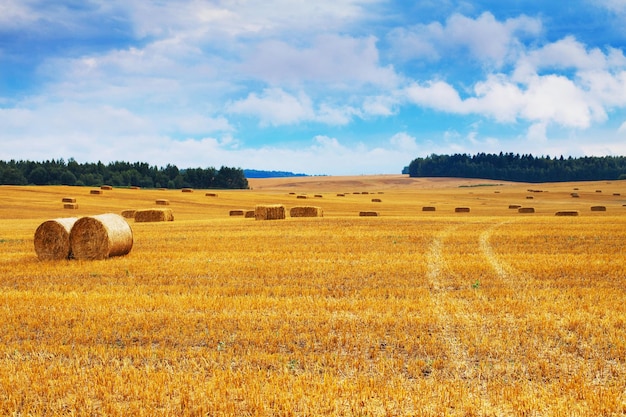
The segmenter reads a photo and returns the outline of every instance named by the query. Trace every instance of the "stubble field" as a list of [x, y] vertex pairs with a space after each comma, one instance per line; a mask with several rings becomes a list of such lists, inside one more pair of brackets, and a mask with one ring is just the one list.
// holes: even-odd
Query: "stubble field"
[[[626, 181], [546, 184], [524, 184], [452, 179], [413, 179], [399, 175], [250, 180], [251, 190], [147, 190], [113, 189], [94, 196], [87, 187], [0, 187], [0, 415], [29, 416], [335, 416], [618, 416], [626, 414]], [[96, 261], [40, 261], [32, 248], [36, 226], [49, 219], [155, 207], [155, 199], [168, 199], [175, 218], [174, 222], [140, 223], [129, 219], [135, 243], [129, 255]], [[262, 221], [228, 214], [233, 209], [251, 210], [258, 204], [283, 204], [287, 209], [301, 205], [323, 207], [324, 217]], [[63, 209], [62, 197], [76, 197], [77, 210]], [[579, 216], [554, 216], [562, 210], [577, 210]], [[534, 209], [534, 213], [519, 213], [511, 204]], [[359, 211], [375, 211], [379, 217], [359, 217]], [[469, 207], [470, 213], [455, 213], [456, 207]], [[590, 211], [600, 205], [606, 211]]]

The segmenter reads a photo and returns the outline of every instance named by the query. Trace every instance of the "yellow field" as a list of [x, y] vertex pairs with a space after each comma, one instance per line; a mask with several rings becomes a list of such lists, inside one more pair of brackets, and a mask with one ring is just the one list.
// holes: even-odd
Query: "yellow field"
[[[88, 187], [0, 187], [0, 415], [15, 416], [336, 416], [626, 416], [626, 181], [553, 184], [518, 184], [476, 180], [414, 179], [399, 175], [371, 177], [328, 177], [250, 180], [251, 190], [107, 190], [92, 196]], [[101, 261], [38, 261], [32, 244], [36, 226], [48, 219], [155, 207], [156, 199], [168, 199], [175, 218], [174, 222], [131, 223], [135, 242], [130, 254]], [[258, 204], [309, 205], [323, 207], [325, 217], [265, 221], [229, 216], [229, 209], [251, 210]], [[63, 209], [62, 197], [76, 197], [78, 210]], [[556, 211], [578, 210], [578, 217], [557, 217]], [[508, 205], [534, 208], [536, 213], [522, 214]], [[359, 217], [359, 211], [377, 211], [379, 217]], [[470, 213], [454, 213], [456, 207], [470, 207]], [[591, 211], [592, 206], [606, 206], [606, 212]], [[424, 206], [436, 207], [434, 212], [421, 211]]]

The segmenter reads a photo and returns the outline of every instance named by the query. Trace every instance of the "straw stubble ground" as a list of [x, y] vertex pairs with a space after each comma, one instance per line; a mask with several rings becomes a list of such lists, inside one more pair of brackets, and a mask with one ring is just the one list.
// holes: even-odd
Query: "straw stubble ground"
[[[371, 197], [348, 195], [349, 190], [334, 183], [323, 200], [325, 217], [268, 221], [228, 217], [228, 208], [277, 203], [295, 207], [297, 198], [278, 191], [220, 192], [218, 199], [203, 200], [200, 193], [187, 194], [188, 201], [171, 201], [177, 221], [164, 223], [132, 223], [135, 242], [131, 254], [102, 261], [37, 261], [31, 237], [39, 222], [55, 215], [28, 218], [16, 207], [14, 216], [6, 206], [0, 232], [3, 261], [0, 267], [0, 345], [0, 415], [423, 415], [620, 415], [626, 413], [626, 253], [626, 218], [616, 205], [602, 215], [584, 212], [579, 218], [558, 218], [552, 214], [566, 202], [556, 195], [532, 203], [551, 215], [520, 215], [507, 210], [508, 204], [524, 199], [523, 191], [504, 187], [500, 195], [455, 187], [431, 190], [386, 189], [380, 218], [360, 218], [357, 211], [369, 208]], [[113, 190], [117, 195], [105, 209], [126, 208], [134, 200], [141, 209], [141, 198], [125, 190]], [[472, 206], [472, 213], [453, 214], [457, 205]], [[420, 212], [421, 205], [438, 205], [435, 213]], [[146, 201], [153, 202], [156, 191], [146, 191]], [[346, 197], [333, 197], [345, 190]]]

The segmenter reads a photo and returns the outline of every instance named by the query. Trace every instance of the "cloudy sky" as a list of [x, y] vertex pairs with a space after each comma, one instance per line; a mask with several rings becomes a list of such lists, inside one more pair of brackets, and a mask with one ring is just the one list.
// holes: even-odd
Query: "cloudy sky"
[[513, 152], [555, 156], [626, 155], [626, 0], [570, 0], [562, 3], [539, 0], [418, 0], [1, 0], [0, 5], [0, 160], [75, 159], [79, 162], [141, 161], [162, 167], [171, 162], [180, 168], [220, 166], [334, 175], [398, 173], [416, 157], [432, 154]]

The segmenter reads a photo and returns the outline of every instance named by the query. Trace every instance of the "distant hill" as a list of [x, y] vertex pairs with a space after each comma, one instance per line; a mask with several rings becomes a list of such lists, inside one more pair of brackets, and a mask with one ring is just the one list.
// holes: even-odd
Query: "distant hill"
[[303, 177], [307, 176], [306, 174], [281, 171], [269, 171], [249, 169], [245, 169], [243, 170], [245, 178], [271, 178], [294, 177]]

